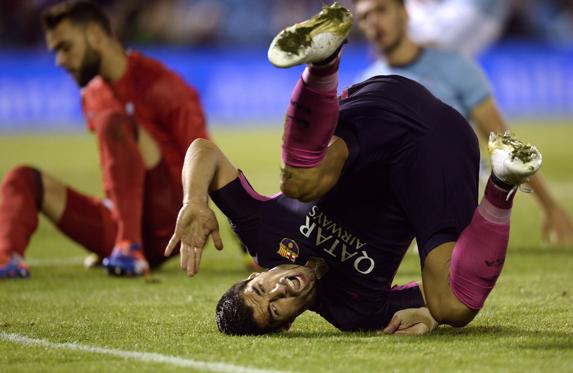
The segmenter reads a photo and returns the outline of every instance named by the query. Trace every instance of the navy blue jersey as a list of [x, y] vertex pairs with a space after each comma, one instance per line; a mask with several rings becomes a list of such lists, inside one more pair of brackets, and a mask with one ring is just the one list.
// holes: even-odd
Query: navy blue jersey
[[[285, 263], [305, 264], [312, 255], [322, 257], [329, 265], [329, 272], [318, 284], [319, 300], [316, 311], [337, 327], [344, 330], [378, 329], [386, 325], [392, 315], [389, 311], [395, 292], [390, 291], [393, 279], [412, 239], [417, 238], [422, 262], [432, 249], [445, 242], [454, 241], [469, 223], [477, 203], [477, 177], [479, 156], [477, 140], [469, 125], [459, 113], [433, 96], [419, 84], [398, 76], [374, 77], [349, 89], [347, 98], [341, 101], [339, 122], [335, 134], [344, 140], [350, 152], [341, 177], [336, 186], [317, 202], [303, 203], [280, 194], [269, 198], [256, 193], [243, 175], [218, 191], [211, 193], [212, 199], [230, 220], [236, 233], [260, 265], [268, 268]], [[410, 300], [399, 300], [410, 307], [421, 307], [419, 294]]]

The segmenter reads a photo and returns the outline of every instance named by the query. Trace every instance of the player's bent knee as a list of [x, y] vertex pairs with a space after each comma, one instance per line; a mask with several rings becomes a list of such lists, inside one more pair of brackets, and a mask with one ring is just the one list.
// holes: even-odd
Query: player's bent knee
[[448, 296], [448, 299], [444, 299], [433, 301], [428, 298], [428, 307], [433, 317], [441, 324], [445, 324], [457, 327], [463, 327], [470, 323], [474, 319], [478, 312], [478, 310], [474, 310], [467, 307], [458, 300]]
[[28, 165], [19, 165], [6, 174], [2, 182], [2, 187], [15, 188], [13, 189], [19, 190], [23, 193], [27, 192], [31, 194], [30, 198], [34, 198], [38, 207], [41, 206], [43, 195], [42, 173], [37, 169]]

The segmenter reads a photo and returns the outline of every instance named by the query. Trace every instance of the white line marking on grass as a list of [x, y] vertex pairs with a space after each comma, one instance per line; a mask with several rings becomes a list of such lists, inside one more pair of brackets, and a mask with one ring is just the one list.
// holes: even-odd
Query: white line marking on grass
[[144, 352], [128, 351], [102, 347], [86, 345], [75, 343], [57, 343], [42, 339], [28, 337], [24, 335], [10, 333], [0, 332], [0, 340], [11, 342], [27, 346], [38, 346], [55, 349], [71, 350], [84, 352], [110, 355], [122, 358], [146, 362], [167, 364], [180, 367], [192, 368], [203, 371], [231, 373], [231, 372], [248, 373], [287, 373], [283, 371], [268, 370], [235, 365], [219, 362], [213, 362], [201, 361], [156, 353]]
[[84, 257], [62, 257], [60, 258], [36, 258], [26, 259], [26, 261], [30, 266], [37, 267], [52, 267], [75, 266], [83, 266]]

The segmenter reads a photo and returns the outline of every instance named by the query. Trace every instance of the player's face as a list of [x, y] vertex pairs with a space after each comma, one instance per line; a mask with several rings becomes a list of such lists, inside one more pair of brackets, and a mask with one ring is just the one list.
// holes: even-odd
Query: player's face
[[271, 327], [287, 323], [293, 320], [312, 305], [316, 297], [316, 290], [315, 286], [316, 276], [310, 268], [304, 266], [284, 264], [265, 272], [251, 274], [251, 279], [245, 288], [243, 295], [246, 304], [253, 308], [255, 321], [262, 327], [270, 326]]
[[56, 64], [68, 72], [75, 80], [80, 87], [84, 86], [94, 77], [99, 74], [101, 65], [101, 54], [90, 45], [86, 31], [83, 27], [74, 24], [66, 19], [58, 24], [55, 28], [46, 32], [46, 38], [48, 49], [55, 53]]
[[359, 27], [369, 41], [377, 45], [384, 53], [389, 53], [397, 47], [407, 34], [407, 27], [408, 17], [405, 8], [396, 0], [359, 0], [356, 4], [355, 13]]

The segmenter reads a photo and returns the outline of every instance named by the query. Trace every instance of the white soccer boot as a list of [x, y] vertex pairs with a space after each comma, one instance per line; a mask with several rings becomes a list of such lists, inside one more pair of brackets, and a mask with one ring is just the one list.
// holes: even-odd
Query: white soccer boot
[[489, 138], [488, 147], [491, 157], [493, 173], [500, 180], [510, 185], [518, 186], [527, 181], [528, 177], [532, 175], [538, 171], [542, 163], [542, 155], [534, 145], [526, 144], [519, 140], [508, 130], [502, 135], [491, 132]]
[[335, 2], [330, 6], [324, 6], [320, 12], [308, 20], [298, 23], [283, 30], [273, 39], [268, 51], [268, 59], [276, 67], [285, 68], [306, 63], [315, 63], [323, 61], [334, 54], [345, 41], [352, 25], [352, 15], [349, 10]]

